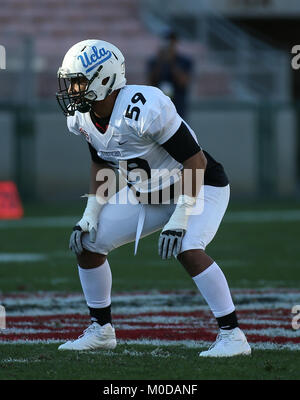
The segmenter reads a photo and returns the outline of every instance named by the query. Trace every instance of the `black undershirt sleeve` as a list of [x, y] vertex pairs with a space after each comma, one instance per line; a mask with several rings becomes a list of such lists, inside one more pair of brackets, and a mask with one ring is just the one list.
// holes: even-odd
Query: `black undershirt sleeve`
[[171, 138], [161, 145], [174, 159], [180, 163], [184, 163], [183, 162], [197, 153], [202, 150], [197, 143], [184, 122], [182, 122], [179, 128]]
[[98, 156], [97, 152], [94, 148], [89, 142], [88, 144], [89, 150], [91, 155], [91, 159], [96, 163], [98, 164], [102, 164], [106, 162]]

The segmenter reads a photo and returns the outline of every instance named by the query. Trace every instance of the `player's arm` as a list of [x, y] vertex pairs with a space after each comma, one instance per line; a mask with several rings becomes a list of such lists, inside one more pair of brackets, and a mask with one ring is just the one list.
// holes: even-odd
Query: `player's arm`
[[[196, 198], [200, 189], [202, 182], [199, 181], [203, 175], [207, 162], [206, 158], [200, 147], [193, 137], [186, 124], [182, 121], [178, 129], [172, 137], [164, 143], [162, 145], [167, 152], [177, 161], [183, 165], [182, 176], [182, 180], [183, 184], [182, 193]], [[184, 177], [189, 177], [191, 180], [184, 185]], [[185, 174], [185, 170], [190, 172], [186, 173]], [[202, 173], [198, 172], [202, 171]]]
[[78, 221], [73, 230], [70, 240], [69, 248], [77, 254], [81, 254], [83, 250], [81, 242], [81, 236], [83, 232], [90, 232], [90, 241], [95, 243], [98, 226], [99, 215], [102, 208], [109, 199], [108, 192], [110, 195], [116, 191], [112, 190], [106, 190], [109, 185], [115, 185], [114, 173], [107, 163], [99, 158], [96, 151], [89, 145], [91, 156], [90, 182], [89, 189], [89, 194], [85, 196], [88, 197], [86, 208], [80, 221]]
[[159, 255], [164, 259], [169, 258], [173, 255], [177, 255], [180, 251], [182, 240], [187, 229], [188, 219], [192, 209], [195, 206], [198, 193], [203, 183], [203, 177], [207, 162], [204, 154], [198, 144], [193, 137], [186, 125], [182, 122], [176, 133], [166, 142], [162, 146], [168, 151], [171, 156], [183, 165], [182, 176], [182, 190], [177, 202], [175, 210], [167, 224], [163, 227], [159, 242]]
[[[183, 162], [182, 179], [182, 194], [188, 196], [192, 197], [196, 199], [202, 185], [203, 181], [204, 172], [206, 168], [207, 162], [206, 157], [201, 149], [199, 152], [193, 155]], [[188, 182], [185, 183], [185, 179], [188, 179]]]

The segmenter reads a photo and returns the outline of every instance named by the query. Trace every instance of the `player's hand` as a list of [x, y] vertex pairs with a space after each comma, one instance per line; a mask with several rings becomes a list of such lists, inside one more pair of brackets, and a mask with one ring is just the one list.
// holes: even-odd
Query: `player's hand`
[[183, 238], [185, 233], [185, 229], [176, 229], [172, 230], [168, 230], [162, 231], [159, 238], [158, 249], [159, 256], [163, 259], [167, 259], [173, 257], [171, 256], [176, 256], [179, 254], [181, 247]]
[[85, 213], [81, 219], [81, 220], [77, 222], [76, 226], [80, 228], [82, 232], [89, 232], [89, 237], [90, 241], [94, 243], [96, 240], [97, 229], [98, 221], [98, 214], [92, 215], [94, 214]]
[[103, 205], [98, 203], [95, 195], [90, 195], [88, 198], [87, 206], [81, 219], [77, 223], [72, 232], [70, 239], [69, 247], [73, 252], [77, 254], [81, 254], [83, 250], [81, 239], [84, 232], [89, 232], [89, 239], [93, 244], [96, 240], [98, 221], [100, 211]]
[[159, 238], [158, 252], [162, 259], [170, 258], [179, 254], [181, 250], [182, 242], [185, 232], [187, 231], [188, 219], [192, 209], [196, 201], [196, 198], [185, 195], [180, 195], [177, 200], [177, 204], [175, 209], [169, 221], [163, 228]]
[[69, 246], [70, 250], [79, 255], [82, 253], [83, 249], [81, 241], [82, 234], [85, 232], [89, 232], [89, 237], [90, 241], [94, 243], [96, 241], [97, 227], [97, 221], [93, 218], [88, 218], [84, 215], [82, 218], [76, 225], [73, 229], [73, 231], [71, 235], [70, 240]]
[[76, 225], [73, 229], [73, 231], [70, 237], [69, 247], [71, 251], [72, 251], [76, 254], [79, 255], [82, 253], [83, 249], [81, 241], [82, 232], [83, 233], [81, 228], [80, 227]]
[[[82, 243], [81, 241], [82, 235], [84, 232], [80, 226], [76, 225], [73, 229], [73, 231], [70, 237], [69, 247], [71, 251], [73, 251], [76, 255], [80, 255], [82, 253], [83, 249]], [[95, 242], [96, 240], [96, 236], [97, 232], [95, 228], [93, 227], [90, 232], [90, 237], [89, 237], [91, 242]]]

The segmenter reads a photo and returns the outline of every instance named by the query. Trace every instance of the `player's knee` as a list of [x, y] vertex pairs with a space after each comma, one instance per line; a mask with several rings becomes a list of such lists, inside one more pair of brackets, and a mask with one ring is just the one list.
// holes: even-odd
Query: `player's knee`
[[201, 249], [190, 249], [192, 250], [187, 250], [179, 254], [177, 258], [183, 265], [192, 263], [199, 262], [199, 257], [203, 258], [202, 257], [207, 254]]
[[97, 267], [103, 264], [104, 263], [106, 259], [106, 255], [101, 254], [97, 253], [91, 252], [88, 250], [84, 249], [82, 253], [78, 255], [77, 256], [78, 265], [82, 268], [88, 269]]
[[188, 250], [183, 252], [178, 255], [178, 260], [184, 267], [190, 276], [194, 277], [195, 276], [202, 272], [211, 265], [213, 264], [213, 260], [206, 254], [204, 250], [200, 249], [191, 249], [193, 250]]

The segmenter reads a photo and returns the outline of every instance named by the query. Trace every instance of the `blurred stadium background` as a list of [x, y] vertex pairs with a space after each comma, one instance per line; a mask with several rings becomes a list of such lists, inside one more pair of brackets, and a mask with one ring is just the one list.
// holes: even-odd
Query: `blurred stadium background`
[[188, 121], [196, 132], [203, 147], [224, 164], [232, 184], [233, 199], [294, 198], [298, 195], [300, 170], [299, 153], [299, 119], [300, 73], [291, 68], [291, 48], [297, 43], [300, 12], [300, 3], [296, 0], [187, 0], [183, 2], [178, 0], [84, 0], [2, 0], [0, 15], [0, 40], [6, 51], [6, 70], [0, 71], [0, 180], [14, 180], [24, 202], [78, 201], [79, 194], [86, 193], [89, 170], [89, 154], [81, 139], [68, 133], [65, 119], [59, 109], [55, 99], [57, 84], [56, 72], [66, 51], [76, 42], [88, 38], [101, 38], [118, 46], [125, 55], [128, 84], [146, 84], [146, 62], [157, 50], [161, 34], [170, 28], [176, 31], [180, 40], [180, 49], [193, 58], [195, 64], [189, 95]]
[[[0, 379], [177, 379], [299, 379], [300, 363], [300, 330], [291, 329], [292, 307], [300, 302], [299, 288], [300, 152], [300, 71], [291, 67], [291, 48], [299, 43], [300, 0], [0, 0], [0, 45], [6, 49], [6, 69], [0, 70], [0, 181], [15, 181], [25, 208], [25, 218], [15, 221], [0, 220], [0, 304], [6, 307], [7, 327], [0, 334]], [[162, 262], [156, 253], [159, 232], [142, 240], [137, 255], [133, 258], [133, 244], [122, 246], [110, 254], [113, 277], [112, 309], [119, 345], [115, 351], [78, 355], [57, 353], [57, 343], [79, 336], [86, 327], [88, 318], [73, 255], [68, 249], [69, 235], [86, 203], [80, 196], [88, 190], [90, 155], [84, 139], [68, 133], [65, 119], [56, 102], [57, 70], [65, 53], [75, 43], [86, 38], [98, 38], [114, 43], [125, 55], [128, 84], [147, 84], [146, 62], [159, 48], [162, 35], [169, 29], [175, 30], [179, 38], [181, 52], [194, 60], [193, 76], [189, 92], [187, 120], [195, 131], [203, 148], [223, 163], [231, 181], [232, 200], [216, 238], [209, 248], [209, 253], [222, 267], [232, 290], [241, 324], [254, 350], [252, 358], [219, 361], [198, 359], [198, 350], [206, 348], [215, 339], [216, 325], [201, 296], [196, 297], [193, 282], [174, 260]]]

